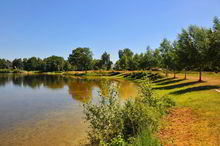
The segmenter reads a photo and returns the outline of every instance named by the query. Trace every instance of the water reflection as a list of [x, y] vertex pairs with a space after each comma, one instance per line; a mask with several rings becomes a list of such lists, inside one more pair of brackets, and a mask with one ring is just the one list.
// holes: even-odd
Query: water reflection
[[[64, 76], [56, 75], [35, 75], [13, 74], [0, 74], [0, 87], [11, 83], [15, 86], [22, 87], [28, 87], [34, 89], [40, 88], [42, 86], [49, 89], [55, 90], [62, 89], [66, 86], [68, 87], [68, 92], [72, 97], [74, 99], [81, 102], [88, 102], [92, 96], [95, 96], [92, 94], [98, 94], [97, 92], [101, 90], [105, 90], [103, 84], [107, 83], [106, 79], [96, 79], [74, 78], [69, 78]], [[111, 79], [112, 80], [108, 80], [108, 84], [115, 84], [115, 83], [119, 85], [120, 97], [125, 99], [131, 97], [136, 96], [137, 92], [137, 89], [134, 83], [127, 81], [123, 80]]]
[[10, 145], [35, 146], [44, 145], [48, 146], [61, 145], [73, 145], [73, 142], [77, 142], [85, 133], [87, 126], [83, 121], [82, 117], [84, 116], [82, 108], [79, 103], [82, 102], [87, 102], [90, 100], [96, 102], [96, 97], [101, 90], [101, 92], [108, 91], [108, 86], [105, 84], [115, 84], [119, 85], [120, 97], [123, 98], [127, 98], [131, 96], [135, 96], [137, 93], [136, 87], [134, 83], [123, 80], [113, 79], [109, 80], [97, 79], [69, 78], [64, 76], [48, 75], [35, 75], [13, 74], [0, 74], [0, 141], [0, 145], [3, 146]]

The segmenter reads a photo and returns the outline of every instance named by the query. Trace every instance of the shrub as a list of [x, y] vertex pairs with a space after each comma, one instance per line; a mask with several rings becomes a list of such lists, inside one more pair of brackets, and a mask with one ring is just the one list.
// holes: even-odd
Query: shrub
[[[104, 90], [100, 93], [100, 97], [98, 102], [94, 103], [91, 101], [83, 105], [84, 109], [85, 117], [86, 121], [88, 121], [90, 130], [88, 133], [89, 140], [92, 145], [113, 145], [122, 146], [134, 143], [140, 143], [143, 137], [140, 137], [147, 128], [147, 132], [151, 133], [157, 130], [159, 124], [159, 120], [162, 114], [166, 112], [169, 107], [173, 106], [173, 102], [169, 98], [165, 97], [161, 98], [157, 98], [153, 92], [149, 81], [147, 80], [140, 84], [139, 93], [138, 97], [124, 101], [119, 100], [119, 95], [118, 88], [116, 84], [106, 84], [108, 91]], [[153, 144], [154, 140], [147, 138], [152, 136], [148, 134], [146, 141]], [[146, 132], [143, 134], [146, 135]]]

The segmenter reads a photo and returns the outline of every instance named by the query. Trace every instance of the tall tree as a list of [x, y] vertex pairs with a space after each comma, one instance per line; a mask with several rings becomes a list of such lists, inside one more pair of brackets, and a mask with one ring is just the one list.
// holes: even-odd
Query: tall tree
[[72, 51], [72, 54], [69, 55], [68, 60], [71, 65], [75, 66], [77, 70], [86, 70], [86, 71], [90, 69], [92, 69], [92, 51], [88, 48], [77, 48]]
[[154, 61], [153, 65], [154, 63], [154, 67], [161, 67], [162, 59], [162, 57], [159, 49], [158, 48], [154, 50], [153, 55], [153, 63]]
[[141, 67], [144, 69], [150, 69], [157, 66], [157, 60], [155, 59], [158, 59], [154, 57], [157, 57], [153, 55], [157, 55], [153, 53], [155, 53], [154, 50], [151, 49], [149, 45], [146, 50], [146, 51], [141, 59]]
[[128, 57], [128, 58], [133, 56], [133, 52], [130, 50], [132, 49], [126, 48], [122, 50], [119, 50], [119, 59], [124, 56]]
[[119, 56], [119, 62], [115, 62], [118, 63], [116, 64], [120, 66], [116, 67], [119, 69], [120, 67], [120, 70], [130, 70], [129, 67], [129, 62], [132, 62], [133, 54], [133, 53], [130, 49], [126, 48], [122, 50], [119, 50], [119, 54], [118, 52]]
[[214, 17], [213, 22], [214, 26], [213, 24], [213, 29], [212, 33], [210, 32], [211, 34], [209, 35], [211, 39], [210, 38], [211, 42], [211, 46], [210, 55], [208, 55], [212, 57], [212, 69], [217, 72], [220, 71], [220, 19], [218, 17]]
[[169, 56], [170, 60], [170, 64], [168, 64], [168, 66], [169, 70], [173, 71], [174, 75], [174, 78], [176, 78], [176, 72], [181, 70], [182, 69], [180, 65], [179, 64], [179, 56], [177, 54], [177, 48], [178, 46], [176, 41], [174, 41], [172, 45], [172, 49], [170, 50], [169, 51], [167, 55]]
[[101, 65], [102, 67], [101, 68], [105, 70], [110, 70], [113, 63], [112, 62], [110, 59], [110, 54], [109, 54], [106, 52], [104, 52], [101, 57]]
[[[210, 56], [208, 56], [208, 53], [210, 49], [210, 40], [208, 36], [208, 34], [209, 30], [193, 25], [190, 25], [187, 30], [183, 29], [181, 34], [179, 34], [178, 39], [179, 48], [182, 53], [179, 53], [179, 57], [180, 57], [182, 61], [187, 61], [188, 66], [192, 69], [199, 70], [199, 81], [202, 81], [202, 73], [203, 69], [207, 66], [210, 61]], [[182, 58], [185, 57], [185, 59]]]
[[162, 66], [165, 70], [166, 74], [167, 77], [168, 75], [169, 66], [172, 62], [172, 58], [171, 55], [172, 45], [170, 41], [165, 38], [164, 38], [162, 42], [160, 43], [160, 47], [159, 49], [161, 53], [162, 59]]

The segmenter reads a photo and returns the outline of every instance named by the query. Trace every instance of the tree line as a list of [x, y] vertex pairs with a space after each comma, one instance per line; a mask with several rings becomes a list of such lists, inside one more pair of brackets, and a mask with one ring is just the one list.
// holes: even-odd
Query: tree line
[[71, 71], [75, 70], [79, 71], [94, 70], [108, 70], [112, 69], [112, 64], [114, 63], [110, 60], [110, 56], [111, 55], [106, 52], [102, 53], [101, 59], [93, 59], [92, 55], [92, 51], [88, 48], [75, 48], [69, 56], [69, 57], [66, 61], [63, 57], [57, 56], [51, 56], [43, 59], [35, 57], [27, 58], [17, 58], [12, 61], [10, 61], [6, 59], [0, 59], [0, 69], [17, 69], [29, 71], [40, 71], [44, 72], [63, 71]]
[[180, 71], [185, 71], [192, 70], [200, 72], [200, 81], [202, 71], [220, 71], [220, 20], [218, 17], [214, 17], [213, 22], [213, 28], [207, 28], [201, 27], [194, 25], [189, 25], [188, 28], [183, 29], [177, 36], [176, 40], [172, 42], [165, 38], [161, 42], [159, 47], [155, 49], [152, 49], [148, 46], [145, 52], [138, 54], [134, 54], [131, 49], [127, 48], [118, 51], [119, 58], [114, 65], [110, 59], [110, 55], [106, 52], [103, 53], [100, 59], [93, 59], [93, 55], [92, 51], [88, 48], [77, 48], [72, 51], [67, 60], [62, 57], [57, 56], [53, 56], [43, 59], [32, 57], [28, 59], [24, 58], [15, 59], [11, 62], [5, 59], [0, 59], [0, 69], [9, 69], [11, 68], [27, 70], [52, 71], [58, 71], [81, 70], [79, 71], [88, 70], [108, 70], [112, 69], [117, 70], [146, 70], [158, 68], [162, 68], [165, 72], [171, 71], [175, 74]]

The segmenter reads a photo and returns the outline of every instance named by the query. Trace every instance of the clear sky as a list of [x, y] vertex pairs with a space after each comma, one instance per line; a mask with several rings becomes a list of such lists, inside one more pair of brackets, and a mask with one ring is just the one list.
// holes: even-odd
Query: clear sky
[[182, 28], [186, 28], [190, 24], [194, 24], [206, 27], [212, 27], [212, 20], [214, 16], [220, 16], [220, 0], [0, 0], [0, 58], [5, 58], [10, 59], [36, 56], [42, 58], [54, 55], [62, 56], [66, 59], [73, 48], [80, 47], [89, 47], [93, 50], [94, 58], [100, 58], [100, 55], [105, 51], [111, 54], [111, 59], [114, 61], [118, 59], [118, 49], [128, 48], [132, 49], [134, 53], [144, 52], [148, 44], [153, 48], [158, 47], [161, 40], [165, 37], [173, 41]]

